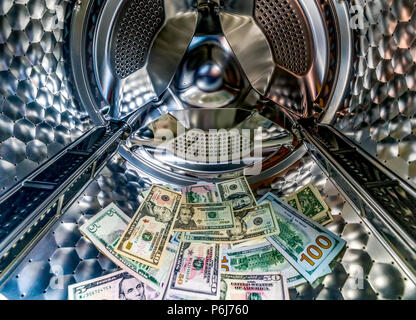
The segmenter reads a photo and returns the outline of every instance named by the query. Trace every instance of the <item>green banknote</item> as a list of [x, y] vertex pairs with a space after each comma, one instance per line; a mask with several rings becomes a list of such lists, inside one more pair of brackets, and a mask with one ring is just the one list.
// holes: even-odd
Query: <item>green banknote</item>
[[295, 209], [299, 211], [300, 211], [300, 205], [298, 205], [298, 202], [296, 196], [297, 195], [290, 197], [284, 199], [287, 203]]
[[223, 300], [290, 300], [288, 289], [286, 282], [286, 280], [282, 274], [277, 272], [270, 272], [266, 273], [252, 273], [248, 274], [244, 273], [221, 273], [221, 294], [220, 299]]
[[235, 222], [235, 226], [232, 230], [220, 231], [198, 232], [187, 232], [183, 234], [183, 241], [188, 242], [215, 243], [230, 243], [246, 241], [264, 237], [279, 233], [279, 229], [271, 204], [265, 203], [251, 208], [238, 211], [234, 211]]
[[222, 201], [232, 201], [234, 211], [235, 210], [240, 210], [256, 206], [257, 204], [256, 200], [251, 190], [250, 186], [245, 177], [241, 177], [236, 179], [225, 181], [217, 184], [217, 189], [219, 196]]
[[233, 249], [233, 250], [246, 247], [250, 247], [266, 243], [264, 238], [257, 238], [257, 239], [245, 241], [232, 243], [228, 244], [229, 248], [229, 249]]
[[182, 189], [182, 193], [187, 203], [209, 203], [216, 202], [216, 196], [215, 185], [210, 183], [206, 183], [208, 184], [198, 184], [185, 187]]
[[308, 184], [296, 192], [296, 196], [300, 208], [298, 210], [313, 220], [323, 225], [334, 221], [327, 205], [323, 199], [320, 193], [312, 184]]
[[325, 225], [333, 221], [333, 217], [327, 205], [323, 199], [320, 193], [312, 184], [309, 184], [299, 190], [294, 194], [288, 197], [283, 198], [289, 205], [298, 211], [304, 214], [313, 220], [321, 225]]
[[333, 221], [333, 217], [330, 211], [326, 211], [321, 215], [317, 217], [314, 217], [312, 220], [323, 226], [324, 226], [332, 222]]
[[166, 299], [173, 299], [173, 297], [183, 297], [183, 300], [190, 296], [194, 299], [201, 299], [218, 300], [220, 292], [219, 288], [220, 274], [220, 245], [216, 244], [203, 244], [182, 242], [179, 247], [177, 256], [173, 266], [170, 281], [165, 295]]
[[324, 274], [332, 261], [338, 255], [345, 245], [345, 241], [331, 232], [294, 209], [273, 194], [268, 192], [258, 203], [267, 202], [272, 204], [280, 230], [280, 234], [268, 237], [268, 241], [275, 246], [278, 251], [287, 259], [289, 263], [311, 283]]
[[279, 251], [265, 239], [263, 244], [236, 249], [225, 249], [223, 245], [221, 264], [221, 269], [222, 273], [227, 272], [253, 273], [260, 272], [280, 272], [286, 277], [288, 288], [293, 287], [306, 282], [306, 279], [293, 268]]
[[223, 230], [233, 229], [235, 225], [234, 220], [234, 214], [231, 202], [219, 202], [217, 203], [199, 203], [193, 204], [185, 203], [181, 205], [180, 209], [173, 228], [174, 231], [200, 231]]
[[143, 264], [120, 255], [114, 251], [114, 247], [120, 239], [120, 237], [130, 222], [130, 218], [120, 209], [114, 204], [113, 202], [97, 214], [80, 227], [81, 233], [85, 235], [100, 251], [117, 265], [156, 290], [160, 290], [160, 288], [165, 288], [169, 277], [170, 267], [174, 260], [177, 249], [177, 245], [169, 244], [164, 256], [160, 269], [155, 269]]
[[162, 299], [162, 293], [161, 293], [137, 279], [125, 271], [118, 271], [104, 276], [79, 283], [73, 284], [68, 286], [68, 300], [158, 300]]

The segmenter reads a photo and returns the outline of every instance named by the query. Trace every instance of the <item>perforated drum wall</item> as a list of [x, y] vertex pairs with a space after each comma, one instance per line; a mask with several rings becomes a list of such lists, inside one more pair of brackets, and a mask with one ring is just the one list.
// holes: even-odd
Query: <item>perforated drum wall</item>
[[276, 63], [297, 75], [305, 75], [311, 66], [312, 57], [311, 56], [312, 52], [311, 45], [308, 33], [308, 24], [297, 2], [292, 0], [255, 0], [255, 18], [257, 22], [261, 27], [271, 45]]
[[147, 59], [147, 55], [154, 37], [160, 29], [164, 21], [164, 0], [148, 1], [132, 0], [134, 1], [127, 2], [120, 15], [119, 21], [116, 26], [113, 42], [113, 62], [116, 73], [120, 78], [124, 78], [143, 67]]

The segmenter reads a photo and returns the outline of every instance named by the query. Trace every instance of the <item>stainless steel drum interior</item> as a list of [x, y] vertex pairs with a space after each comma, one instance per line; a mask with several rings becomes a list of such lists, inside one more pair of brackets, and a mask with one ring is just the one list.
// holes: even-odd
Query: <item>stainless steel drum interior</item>
[[[67, 286], [113, 272], [118, 268], [79, 232], [79, 226], [113, 201], [131, 218], [143, 200], [143, 192], [154, 183], [182, 187], [203, 181], [216, 182], [246, 175], [256, 197], [271, 192], [280, 197], [287, 196], [311, 182], [318, 189], [335, 218], [327, 228], [345, 240], [348, 244], [319, 285], [304, 284], [290, 289], [291, 299], [416, 299], [416, 1], [410, 0], [109, 0], [0, 0], [0, 294], [9, 299], [68, 299]], [[236, 136], [223, 145], [222, 130], [232, 130]], [[167, 140], [160, 128], [173, 130], [172, 140]], [[262, 136], [242, 133], [262, 129]], [[54, 286], [58, 274], [64, 286]]]

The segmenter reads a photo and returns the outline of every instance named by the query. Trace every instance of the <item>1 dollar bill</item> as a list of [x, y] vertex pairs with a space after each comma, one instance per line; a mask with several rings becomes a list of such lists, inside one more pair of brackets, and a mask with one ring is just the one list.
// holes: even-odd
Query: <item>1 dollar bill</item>
[[222, 201], [231, 201], [235, 211], [253, 207], [257, 205], [256, 200], [252, 192], [249, 184], [246, 178], [244, 176], [236, 179], [225, 181], [217, 184], [217, 188], [218, 194]]

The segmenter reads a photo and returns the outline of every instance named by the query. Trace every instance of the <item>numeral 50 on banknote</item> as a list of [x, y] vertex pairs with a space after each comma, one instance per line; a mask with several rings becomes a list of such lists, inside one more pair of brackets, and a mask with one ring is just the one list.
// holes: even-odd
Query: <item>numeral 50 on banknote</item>
[[238, 315], [247, 315], [248, 313], [248, 305], [235, 305], [229, 304], [231, 305], [212, 305], [211, 310], [211, 314], [214, 315], [221, 315], [225, 317], [226, 317], [233, 314]]
[[299, 262], [305, 270], [313, 270], [316, 263], [320, 264], [319, 263], [320, 259], [326, 256], [325, 253], [330, 252], [335, 244], [334, 239], [324, 234], [320, 234], [316, 236], [314, 243], [310, 244], [298, 257]]

